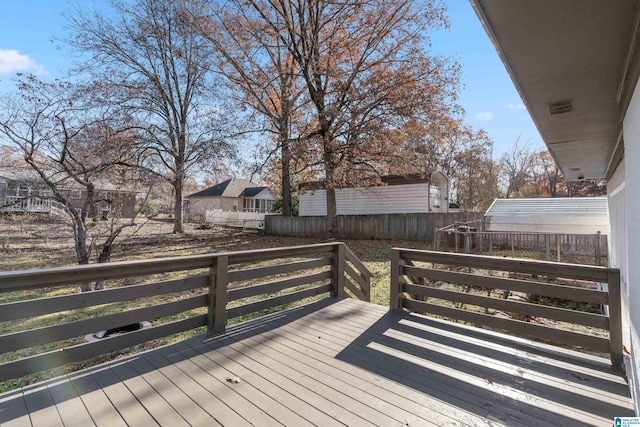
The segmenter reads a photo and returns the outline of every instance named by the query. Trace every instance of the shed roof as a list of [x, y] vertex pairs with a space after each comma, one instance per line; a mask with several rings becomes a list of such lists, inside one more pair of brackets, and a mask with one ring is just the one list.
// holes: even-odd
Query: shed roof
[[607, 197], [585, 197], [578, 198], [496, 199], [485, 214], [485, 230], [490, 231], [576, 234], [594, 234], [599, 231], [604, 234], [609, 234], [609, 221]]

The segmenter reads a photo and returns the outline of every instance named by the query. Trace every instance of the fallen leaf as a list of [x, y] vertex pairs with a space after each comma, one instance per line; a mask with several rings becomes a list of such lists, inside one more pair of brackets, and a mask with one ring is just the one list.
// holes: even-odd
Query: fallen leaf
[[631, 354], [627, 348], [625, 348], [627, 347], [623, 345], [623, 352], [627, 354], [627, 355], [631, 355]]
[[231, 383], [236, 384], [240, 383], [241, 381], [239, 377], [230, 377], [226, 378], [226, 381]]
[[572, 376], [574, 376], [574, 377], [584, 381], [590, 381], [590, 378], [584, 375], [576, 373], [573, 373]]
[[488, 384], [492, 385], [493, 383], [494, 382], [490, 379], [486, 377], [484, 379]]
[[426, 369], [426, 368], [422, 370], [422, 372], [427, 373], [429, 372], [428, 369]]

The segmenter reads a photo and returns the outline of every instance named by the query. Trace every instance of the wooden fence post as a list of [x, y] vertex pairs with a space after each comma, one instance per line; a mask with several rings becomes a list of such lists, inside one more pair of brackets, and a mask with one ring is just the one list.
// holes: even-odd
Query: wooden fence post
[[493, 235], [491, 232], [489, 235], [489, 255], [493, 255]]
[[511, 244], [511, 256], [514, 257], [515, 257], [515, 234], [511, 234], [510, 236]]
[[622, 320], [621, 309], [620, 273], [619, 269], [610, 269], [608, 273], [609, 317], [610, 352], [611, 361], [613, 365], [620, 366], [623, 360]]
[[599, 231], [598, 230], [595, 236], [595, 265], [597, 266], [601, 266], [601, 244], [600, 246], [601, 240], [601, 232]]
[[345, 248], [344, 243], [338, 243], [335, 247], [336, 260], [335, 267], [335, 283], [333, 291], [333, 296], [344, 297], [346, 296], [345, 291]]
[[468, 254], [471, 252], [471, 241], [469, 231], [469, 227], [467, 227], [467, 229], [465, 231], [465, 253]]
[[214, 264], [210, 271], [209, 290], [209, 301], [207, 323], [207, 332], [210, 334], [221, 334], [225, 332], [227, 316], [226, 312], [228, 279], [228, 256], [216, 256]]
[[549, 234], [545, 234], [545, 257], [546, 261], [550, 261], [550, 236]]
[[557, 254], [557, 262], [561, 262], [561, 248], [560, 235], [556, 234], [556, 238]]
[[401, 262], [399, 249], [392, 249], [391, 254], [391, 266], [390, 289], [390, 309], [393, 311], [401, 311], [400, 296], [400, 268]]

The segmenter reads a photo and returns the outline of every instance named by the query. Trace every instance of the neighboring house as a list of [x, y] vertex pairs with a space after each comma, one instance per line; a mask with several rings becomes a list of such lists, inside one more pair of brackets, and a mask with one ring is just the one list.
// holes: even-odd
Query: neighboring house
[[620, 269], [623, 313], [623, 341], [630, 354], [624, 363], [637, 413], [640, 405], [640, 265], [640, 194], [640, 115], [640, 92], [638, 81], [640, 74], [640, 2], [636, 0], [594, 1], [575, 0], [551, 1], [471, 0], [477, 14], [495, 46], [541, 135], [567, 180], [606, 179], [611, 232], [609, 264]]
[[248, 180], [233, 178], [199, 192], [186, 196], [185, 211], [185, 216], [188, 221], [195, 222], [228, 222], [224, 219], [239, 221], [247, 220], [258, 221], [263, 221], [266, 213], [271, 212], [273, 202], [275, 198], [267, 187], [258, 185]]
[[[26, 170], [0, 169], [0, 211], [9, 212], [44, 213], [61, 212], [64, 207], [52, 199], [52, 192], [43, 182], [35, 172]], [[97, 201], [93, 207], [95, 211], [90, 213], [90, 216], [104, 218], [112, 216], [130, 218], [135, 217], [136, 192], [124, 190], [108, 182], [101, 181], [95, 184]], [[83, 209], [87, 196], [86, 189], [73, 182], [68, 182], [60, 191], [69, 202], [72, 208], [79, 210]]]
[[[408, 213], [435, 213], [448, 211], [448, 180], [444, 174], [435, 171], [430, 178], [420, 177], [387, 176], [381, 177], [381, 185], [362, 188], [339, 188], [335, 190], [337, 215], [403, 214]], [[299, 186], [299, 216], [327, 216], [326, 190], [322, 188], [322, 182], [304, 183]]]

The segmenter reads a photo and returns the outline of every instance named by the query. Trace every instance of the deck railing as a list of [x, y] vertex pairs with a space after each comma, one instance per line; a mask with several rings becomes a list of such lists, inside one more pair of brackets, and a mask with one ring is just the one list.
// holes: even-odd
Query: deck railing
[[[483, 326], [504, 330], [512, 333], [541, 339], [554, 343], [580, 347], [610, 354], [612, 363], [619, 366], [623, 357], [621, 321], [620, 274], [618, 269], [602, 267], [503, 258], [394, 248], [392, 252], [390, 305], [392, 310], [407, 309], [411, 311], [434, 314]], [[530, 295], [608, 306], [607, 314], [594, 313], [503, 298], [514, 292], [519, 292]], [[521, 320], [528, 315], [586, 327], [586, 332], [592, 327], [608, 331], [609, 338], [597, 336], [593, 334], [566, 330]], [[572, 279], [595, 283], [590, 287], [560, 284], [555, 280], [544, 283], [539, 277]], [[473, 272], [448, 271], [436, 268], [436, 264], [471, 268]], [[509, 274], [487, 275], [487, 271], [518, 273], [529, 278], [512, 278]], [[499, 297], [481, 295], [481, 292], [470, 293], [473, 288], [492, 294], [491, 290], [500, 290]], [[499, 310], [517, 315], [503, 317], [490, 314], [488, 309]], [[463, 285], [464, 292], [456, 291], [443, 284]], [[464, 305], [485, 308], [484, 312], [464, 309]], [[596, 284], [606, 284], [601, 290]]]
[[32, 197], [20, 196], [6, 196], [5, 199], [4, 206], [0, 207], [2, 210], [10, 212], [19, 212], [42, 213], [49, 213], [51, 210], [51, 204], [52, 200], [49, 198]]
[[[8, 331], [7, 322], [24, 322], [26, 326], [21, 330], [0, 335], [0, 356], [6, 361], [0, 365], [0, 381], [19, 377], [136, 345], [152, 340], [206, 326], [209, 333], [224, 333], [227, 320], [320, 295], [350, 296], [369, 301], [371, 273], [343, 243], [330, 243], [305, 246], [87, 265], [0, 273], [0, 293], [7, 293], [4, 302], [23, 291], [22, 300], [0, 304], [0, 330]], [[153, 321], [152, 327], [88, 342], [81, 342], [84, 335], [123, 327], [143, 321]], [[107, 283], [104, 290], [79, 293], [75, 285], [94, 281]], [[30, 299], [43, 290], [50, 292], [58, 288], [64, 295]], [[116, 279], [139, 279], [148, 281], [142, 284], [128, 284]], [[29, 328], [29, 323], [46, 322], [45, 326]], [[106, 304], [111, 304], [111, 310], [105, 310]], [[134, 308], [128, 306], [135, 300]]]

